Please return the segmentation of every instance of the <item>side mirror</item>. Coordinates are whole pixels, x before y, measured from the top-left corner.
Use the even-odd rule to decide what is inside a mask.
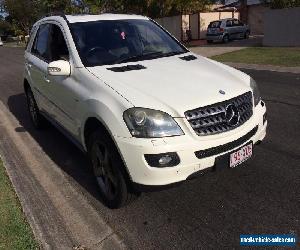
[[[50,63],[49,64],[47,70],[49,75],[56,76],[70,76],[71,72],[71,66],[69,62],[67,61],[61,60],[57,60],[59,61],[54,61]]]

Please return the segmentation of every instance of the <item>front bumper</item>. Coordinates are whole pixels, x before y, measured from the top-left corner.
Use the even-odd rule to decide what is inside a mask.
[[[255,144],[263,140],[266,135],[267,122],[264,118],[266,111],[265,103],[260,103],[255,107],[253,116],[243,125],[233,130],[216,135],[206,136],[197,136],[185,118],[176,119],[177,123],[182,127],[185,132],[185,136],[170,137],[166,138],[154,139],[128,138],[116,138],[116,141],[132,181],[137,184],[149,186],[160,186],[167,185],[183,181],[187,179],[194,174],[200,171],[214,166],[217,158],[251,141]],[[147,164],[144,154],[159,154],[168,152],[176,152],[181,160],[178,166],[162,168],[151,167]],[[235,144],[233,148],[232,147],[222,152],[217,152],[217,154],[203,158],[197,158],[196,152],[205,150],[227,144],[236,141],[257,127],[256,133],[239,144]]]

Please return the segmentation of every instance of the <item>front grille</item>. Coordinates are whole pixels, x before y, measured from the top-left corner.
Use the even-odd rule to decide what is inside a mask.
[[[255,128],[250,131],[250,132],[236,140],[233,141],[226,144],[211,148],[208,149],[195,152],[196,157],[200,159],[202,159],[208,157],[209,157],[233,150],[233,149],[243,145],[245,143],[253,137],[256,133],[258,129],[258,126],[255,127]]]
[[[248,92],[244,94],[226,101],[218,103],[208,106],[185,112],[185,116],[197,135],[202,136],[216,134],[228,131],[240,126],[250,119],[253,114],[252,93]],[[236,124],[231,124],[228,119],[228,116],[226,116],[226,112],[228,111],[228,107],[233,105],[237,109],[240,117]]]

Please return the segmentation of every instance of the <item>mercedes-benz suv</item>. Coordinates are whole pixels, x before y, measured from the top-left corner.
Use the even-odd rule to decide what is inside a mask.
[[[88,15],[48,16],[38,21],[32,28],[31,37],[25,52],[24,88],[27,98],[30,116],[34,126],[39,129],[43,127],[45,118],[57,127],[88,155],[104,202],[110,208],[119,208],[139,194],[141,190],[160,188],[184,181],[203,171],[217,169],[221,167],[234,168],[252,156],[254,145],[263,140],[266,134],[266,107],[260,96],[256,83],[251,77],[235,69],[191,52],[153,20],[143,16],[104,14],[102,15]]]

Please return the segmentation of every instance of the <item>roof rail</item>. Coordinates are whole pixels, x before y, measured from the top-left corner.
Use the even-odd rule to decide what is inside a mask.
[[[55,16],[59,16],[63,18],[67,23],[68,21],[64,12],[50,12],[48,13],[47,14],[43,16],[43,18],[48,17]]]

